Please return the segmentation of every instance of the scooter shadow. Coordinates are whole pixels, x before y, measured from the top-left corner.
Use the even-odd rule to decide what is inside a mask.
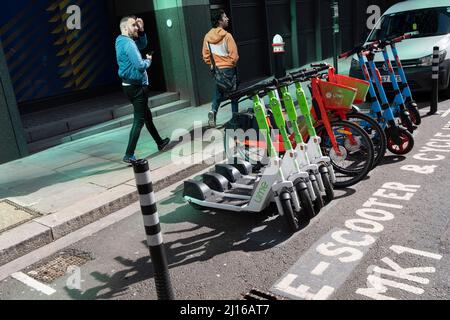
[[[403,161],[406,160],[406,157],[401,155],[387,155],[389,156],[385,156],[382,161],[377,165],[379,166],[388,165],[398,163]]]
[[[159,218],[161,222],[166,225],[164,233],[170,241],[165,243],[170,268],[208,260],[218,255],[235,251],[252,252],[266,250],[274,247],[297,235],[308,225],[310,221],[301,221],[299,231],[294,233],[290,231],[284,217],[278,216],[275,204],[270,206],[261,213],[234,213],[218,210],[208,210],[200,211],[186,204]],[[181,195],[177,193],[176,197]]]
[[[338,195],[333,198],[333,201],[344,198],[346,198],[356,193],[356,190],[352,188],[340,188],[335,190],[335,193],[341,193],[342,190],[343,192],[343,194]]]

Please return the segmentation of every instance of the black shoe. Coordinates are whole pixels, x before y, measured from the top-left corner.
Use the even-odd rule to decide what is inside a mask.
[[[169,143],[170,141],[170,139],[169,138],[165,138],[159,146],[158,144],[158,150],[161,151],[165,150],[165,149]]]

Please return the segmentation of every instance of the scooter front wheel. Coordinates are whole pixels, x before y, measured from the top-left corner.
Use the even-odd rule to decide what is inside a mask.
[[[313,182],[312,180],[312,184],[314,192],[316,195],[316,199],[314,202],[314,208],[317,215],[324,206],[324,203],[322,197],[318,183],[315,179]]]
[[[391,133],[388,134],[387,139],[387,147],[390,152],[397,155],[404,155],[408,153],[413,149],[414,145],[414,138],[411,134],[411,133],[406,130],[402,128],[398,128],[398,132],[399,138],[401,142],[400,144],[397,144],[391,135]]]
[[[417,126],[421,124],[421,116],[418,110],[416,105],[412,103],[410,103],[407,108],[410,115],[410,118],[414,125],[418,125]]]
[[[325,189],[325,203],[327,204],[333,200],[334,198],[334,191],[333,186],[327,173],[322,173],[324,174],[321,174],[322,179]]]
[[[297,189],[297,193],[300,199],[301,203],[302,210],[300,211],[303,213],[303,217],[306,217],[307,221],[308,220],[312,219],[316,214],[316,210],[315,212],[309,193],[307,189],[303,189],[301,190]],[[298,220],[300,221],[302,217],[298,216]]]
[[[283,212],[283,216],[286,222],[289,229],[292,233],[296,232],[299,228],[299,224],[297,219],[294,213],[292,205],[290,198],[290,194],[288,192],[284,192],[284,193],[280,195],[280,200]]]

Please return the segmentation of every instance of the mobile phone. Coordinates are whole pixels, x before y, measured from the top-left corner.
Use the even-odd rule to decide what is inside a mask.
[[[153,56],[154,52],[153,50],[149,52],[148,55]]]

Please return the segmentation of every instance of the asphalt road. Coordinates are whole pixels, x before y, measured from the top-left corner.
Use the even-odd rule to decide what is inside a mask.
[[[450,108],[450,99],[439,104],[440,114],[423,118],[423,123],[415,134],[415,149],[405,157],[398,157],[388,153],[384,163],[371,172],[366,180],[349,189],[336,191],[336,199],[325,208],[303,229],[292,235],[287,232],[283,220],[268,213],[258,215],[204,212],[196,211],[183,201],[180,187],[173,187],[165,191],[164,198],[158,205],[174,293],[177,298],[186,300],[239,299],[252,288],[271,293],[285,299],[433,299],[446,300],[450,298],[450,160],[450,114],[443,113]],[[0,282],[0,300],[17,299],[157,299],[152,268],[146,244],[141,214],[134,207],[124,211],[118,218],[98,227],[79,231],[78,236],[59,240],[58,245],[40,251],[39,262]],[[60,252],[81,252],[90,258],[83,266],[43,286],[24,280],[20,276],[53,259]],[[428,110],[423,108],[420,113],[425,114]]]

